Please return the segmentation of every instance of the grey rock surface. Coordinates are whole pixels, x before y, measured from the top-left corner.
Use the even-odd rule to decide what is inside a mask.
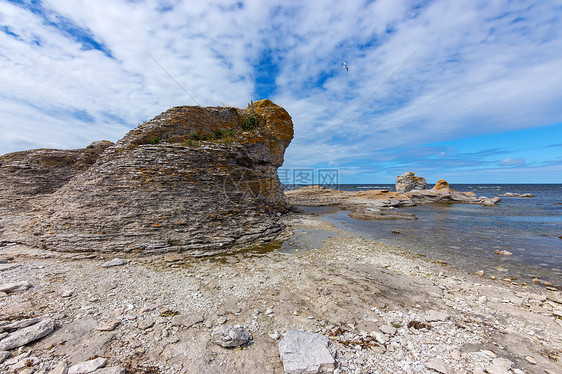
[[[0,363],[4,362],[6,359],[10,357],[10,353],[7,351],[0,351]]]
[[[71,150],[39,149],[10,153],[0,157],[0,211],[4,210],[12,213],[25,211],[31,209],[30,198],[51,194],[71,180],[75,176],[93,165],[106,148],[114,144],[108,141],[93,142],[88,148]]]
[[[101,267],[110,267],[121,266],[127,264],[127,260],[119,258],[115,258],[102,264]]]
[[[335,368],[336,362],[330,349],[331,343],[328,338],[320,334],[313,333],[308,331],[293,330],[289,330],[282,339],[279,344],[279,351],[285,372],[288,374],[312,374],[320,373],[324,374],[333,373]]]
[[[104,367],[107,363],[107,359],[100,357],[98,358],[79,363],[70,367],[68,370],[68,374],[86,374],[94,372],[98,369]]]
[[[17,281],[19,282],[15,282],[5,283],[0,285],[0,292],[3,292],[8,294],[11,293],[15,292],[29,289],[32,285],[27,281]]]
[[[34,324],[20,329],[9,334],[0,341],[0,351],[5,350],[9,350],[20,347],[47,336],[55,330],[55,322],[52,320],[42,320],[39,322]]]
[[[251,340],[251,335],[240,326],[233,326],[223,325],[216,328],[212,331],[211,337],[211,341],[216,344],[226,348],[231,348],[238,347],[247,343]]]
[[[65,361],[60,361],[50,372],[49,370],[49,374],[67,374],[68,372],[68,366]]]
[[[402,193],[407,192],[414,190],[423,190],[427,188],[427,183],[424,177],[416,177],[414,172],[405,172],[405,173],[397,177],[395,186],[396,192]]]

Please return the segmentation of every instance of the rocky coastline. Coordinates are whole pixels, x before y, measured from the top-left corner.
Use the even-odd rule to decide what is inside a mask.
[[[350,217],[358,219],[389,220],[398,219],[417,219],[413,214],[406,212],[397,212],[394,208],[409,207],[422,204],[439,203],[455,203],[476,204],[484,206],[493,206],[499,202],[501,198],[495,197],[490,199],[484,196],[478,196],[472,192],[461,192],[452,190],[447,181],[440,179],[431,189],[427,189],[426,180],[422,177],[416,177],[413,172],[407,172],[397,177],[395,191],[383,190],[373,190],[353,192],[330,189],[319,186],[310,186],[284,192],[287,199],[290,204],[305,206],[336,206],[351,212]]]
[[[479,270],[470,275],[444,263],[349,233],[316,216],[293,210],[291,205],[335,205],[349,210],[359,219],[414,219],[392,208],[427,203],[463,203],[493,205],[499,200],[453,191],[443,179],[429,190],[426,181],[410,172],[397,178],[396,192],[380,190],[352,193],[313,187],[284,193],[276,173],[293,135],[291,118],[284,109],[265,99],[242,109],[218,107],[174,107],[137,127],[116,143],[98,142],[79,150],[35,150],[0,156],[0,373],[12,374],[307,373],[458,373],[487,374],[558,373],[562,371],[562,294],[554,285],[517,282],[511,278],[497,279]]]
[[[492,278],[481,272],[471,275],[444,264],[345,232],[318,217],[291,213],[282,217],[291,234],[289,240],[301,249],[287,252],[277,247],[257,248],[226,256],[196,258],[185,253],[147,254],[129,253],[119,258],[105,253],[73,253],[46,251],[22,245],[0,247],[0,311],[0,348],[0,372],[5,373],[328,373],[466,373],[484,374],[559,373],[561,368],[562,338],[562,294],[556,289]],[[298,232],[325,233],[318,245],[307,246],[299,241]]]

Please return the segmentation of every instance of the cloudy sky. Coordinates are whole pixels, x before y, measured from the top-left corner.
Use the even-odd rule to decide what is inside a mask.
[[[79,148],[99,139],[118,140],[130,129],[175,105],[231,105],[244,107],[252,100],[268,98],[287,109],[295,124],[295,139],[286,153],[285,170],[307,168],[339,170],[340,183],[393,183],[396,176],[410,170],[432,182],[442,177],[454,183],[562,183],[562,0],[472,0],[280,1],[80,0],[0,0],[0,154],[34,148]],[[342,67],[345,60],[350,71]]]

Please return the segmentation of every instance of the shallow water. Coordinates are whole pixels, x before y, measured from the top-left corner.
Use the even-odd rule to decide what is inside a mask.
[[[473,191],[479,196],[493,197],[508,192],[523,194],[530,193],[537,197],[531,198],[504,197],[498,206],[488,207],[465,204],[432,204],[399,209],[414,214],[420,219],[413,221],[370,221],[356,220],[347,216],[349,212],[341,211],[323,214],[323,217],[346,230],[358,233],[370,238],[425,255],[432,259],[441,260],[457,267],[472,272],[483,269],[489,275],[515,278],[522,281],[530,281],[534,276],[562,287],[562,238],[562,206],[554,203],[562,203],[562,185],[452,185],[453,189],[461,191]],[[346,190],[368,189],[369,185],[348,185],[339,187]],[[510,256],[496,255],[495,250],[512,252]],[[393,189],[393,185],[376,185],[377,189]],[[497,267],[508,270],[501,272]]]

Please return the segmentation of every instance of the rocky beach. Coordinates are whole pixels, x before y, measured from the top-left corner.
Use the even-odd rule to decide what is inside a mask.
[[[339,229],[318,217],[292,213],[283,218],[289,229],[289,241],[300,250],[287,253],[273,246],[248,249],[226,256],[199,258],[177,253],[143,255],[133,254],[117,256],[105,254],[48,252],[21,245],[4,246],[0,251],[1,273],[2,347],[0,371],[7,373],[174,373],[409,373],[559,373],[561,369],[562,327],[562,294],[553,289],[490,278],[482,273],[470,274],[408,252],[364,239]],[[5,345],[8,337],[34,327],[44,332],[44,337],[10,348]],[[225,333],[227,342],[233,341],[228,333],[236,327],[244,331],[241,341],[234,341],[235,349],[217,344]],[[302,245],[298,239],[303,233],[324,238],[318,245]]]
[[[299,210],[295,205],[335,205],[362,219],[416,219],[392,208],[433,203],[463,203],[493,206],[500,200],[452,190],[444,179],[428,190],[424,179],[407,172],[398,178],[396,192],[386,190],[354,192],[309,188],[284,193],[276,172],[294,133],[288,112],[266,99],[242,109],[223,107],[175,107],[140,125],[116,143],[98,142],[79,150],[33,150],[0,156],[0,372],[29,374],[142,373],[472,373],[506,374],[537,373],[556,374],[562,372],[562,293],[555,287],[490,276],[483,271],[465,272],[445,263],[359,236],[312,213]]]

